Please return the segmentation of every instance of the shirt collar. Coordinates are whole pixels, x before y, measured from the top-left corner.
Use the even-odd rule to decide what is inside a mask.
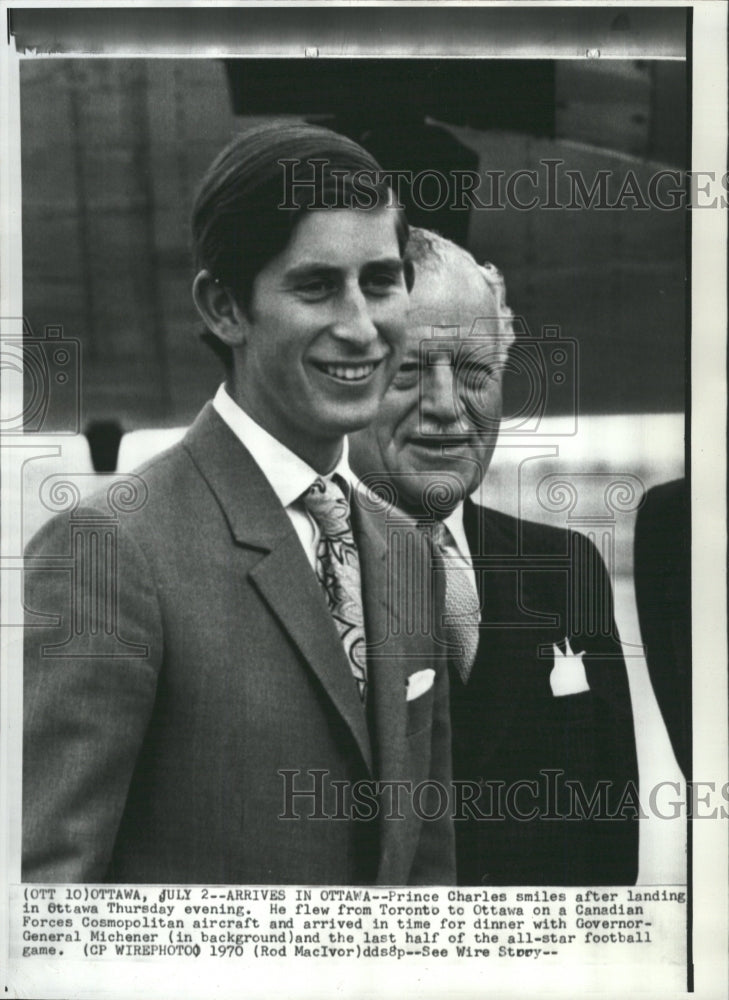
[[[220,384],[212,403],[219,415],[250,453],[262,471],[283,506],[287,507],[297,500],[312,484],[318,477],[327,480],[336,473],[348,484],[353,484],[353,476],[348,463],[348,443],[345,437],[340,458],[334,469],[324,477],[268,432],[242,409],[229,395],[224,384]]]

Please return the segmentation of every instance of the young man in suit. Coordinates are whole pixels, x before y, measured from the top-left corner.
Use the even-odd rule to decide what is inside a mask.
[[[395,627],[409,580],[389,587],[388,532],[383,506],[352,487],[344,435],[372,420],[400,359],[411,280],[403,257],[408,225],[377,178],[378,164],[356,144],[323,128],[267,121],[249,129],[221,153],[203,179],[192,214],[197,267],[193,296],[210,339],[226,362],[227,379],[180,444],[148,463],[130,481],[138,496],[99,494],[43,528],[28,551],[26,604],[30,613],[25,659],[24,880],[66,882],[376,884],[449,883],[454,876],[453,825],[431,790],[451,781],[447,670],[426,627],[412,639]],[[99,552],[106,552],[110,575],[101,580]]]
[[[373,424],[351,437],[351,462],[358,475],[416,518],[435,543],[445,588],[442,640],[450,647],[455,821],[459,884],[590,884],[633,883],[637,876],[637,766],[627,674],[613,619],[611,587],[601,558],[586,536],[523,520],[475,504],[469,497],[481,484],[494,452],[502,410],[502,376],[513,337],[513,316],[505,303],[504,281],[493,266],[479,267],[471,255],[449,241],[423,230],[411,230],[408,254],[416,269],[404,358]],[[598,608],[597,621],[587,611]]]

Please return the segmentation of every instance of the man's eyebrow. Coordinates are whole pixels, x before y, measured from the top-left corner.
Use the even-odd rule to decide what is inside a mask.
[[[309,276],[313,274],[330,275],[335,275],[339,273],[340,269],[330,264],[326,264],[322,262],[311,261],[298,264],[292,267],[285,272],[286,279],[294,279]]]
[[[380,257],[366,262],[363,266],[363,268],[374,267],[385,267],[397,272],[402,272],[404,268],[404,262],[402,258],[398,257]]]
[[[338,265],[313,259],[314,260],[300,262],[286,271],[286,276],[293,277],[314,273],[331,274],[341,273],[342,268]],[[362,270],[373,268],[386,268],[396,273],[402,273],[405,265],[400,257],[382,257],[366,261],[362,266]]]

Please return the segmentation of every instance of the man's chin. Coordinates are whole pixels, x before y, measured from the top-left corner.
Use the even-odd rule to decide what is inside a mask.
[[[467,480],[453,472],[440,470],[436,473],[426,473],[416,469],[402,474],[395,483],[398,495],[398,506],[417,517],[430,517],[445,518],[463,501],[470,491]]]
[[[384,392],[374,383],[366,388],[362,387],[345,387],[329,393],[313,392],[309,393],[309,405],[314,412],[316,421],[321,425],[326,425],[340,433],[353,433],[371,425],[378,413]]]
[[[332,423],[337,425],[343,435],[354,434],[369,427],[376,417],[378,406],[376,403],[366,407],[347,408],[339,411],[336,415],[332,414]]]
[[[475,488],[472,484],[482,478],[485,471],[477,458],[450,453],[444,449],[440,452],[435,449],[427,451],[419,449],[409,450],[407,467],[411,475],[434,482],[440,481],[451,482],[456,479],[461,483],[466,491],[470,492]]]

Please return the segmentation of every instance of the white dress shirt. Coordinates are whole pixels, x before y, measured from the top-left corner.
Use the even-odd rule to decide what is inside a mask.
[[[329,480],[336,472],[350,485],[354,485],[354,478],[348,463],[348,444],[345,437],[341,456],[335,468],[325,476],[321,475],[257,423],[234,402],[223,384],[219,388],[213,400],[213,406],[219,415],[250,453],[268,481],[283,507],[297,533],[311,566],[316,569],[316,554],[320,533],[315,521],[299,501],[302,495],[318,478]]]

